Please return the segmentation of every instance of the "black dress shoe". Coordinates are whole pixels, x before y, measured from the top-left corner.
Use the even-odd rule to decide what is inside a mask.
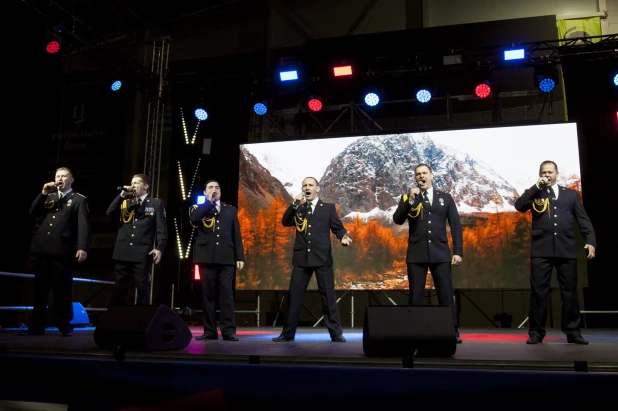
[[[337,337],[335,337],[331,338],[331,341],[334,342],[345,343],[346,341],[345,337],[341,336]]]
[[[567,337],[567,342],[579,345],[587,345],[590,343],[580,335],[577,336],[571,337]]]
[[[533,335],[529,337],[526,342],[528,344],[538,344],[542,343],[542,339],[538,336],[537,335]]]
[[[239,338],[235,335],[232,334],[232,335],[222,337],[224,341],[239,341]]]
[[[217,340],[219,336],[215,335],[211,335],[203,334],[194,338],[198,341],[205,340]]]
[[[281,335],[272,339],[273,342],[285,342],[294,341],[294,337],[288,337]]]

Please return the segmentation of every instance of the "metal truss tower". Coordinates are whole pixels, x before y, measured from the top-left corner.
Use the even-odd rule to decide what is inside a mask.
[[[170,37],[165,37],[153,42],[152,46],[151,69],[152,81],[156,84],[156,88],[154,97],[149,98],[147,112],[147,121],[144,160],[144,173],[151,178],[150,191],[155,198],[159,196],[160,169],[161,167],[161,152],[164,127],[166,102],[165,101],[168,84],[167,78],[170,46]]]
[[[150,192],[153,197],[158,197],[159,193],[161,161],[161,155],[164,127],[165,115],[168,81],[167,82],[170,42],[170,37],[164,37],[152,43],[151,72],[151,78],[152,84],[157,85],[153,95],[149,95],[147,111],[147,121],[144,156],[144,174],[148,175],[151,181],[150,188]],[[153,262],[151,267],[150,284],[150,305],[153,301],[154,287],[154,277],[155,267]],[[137,291],[136,289],[135,302],[137,305]]]

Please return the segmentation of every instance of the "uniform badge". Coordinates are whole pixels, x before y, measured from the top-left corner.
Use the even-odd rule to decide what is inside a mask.
[[[439,198],[440,205],[443,206],[444,206],[444,200],[443,198]]]
[[[150,216],[154,215],[154,207],[145,207],[145,215]]]
[[[72,199],[69,199],[67,202],[67,206],[71,206],[72,202]]]

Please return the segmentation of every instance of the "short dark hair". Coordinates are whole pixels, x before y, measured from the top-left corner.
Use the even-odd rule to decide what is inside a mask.
[[[550,164],[554,166],[557,173],[558,172],[558,168],[557,164],[554,161],[548,160],[544,161],[543,161],[539,167],[539,175],[541,175],[543,166],[546,165],[550,165]]]
[[[305,177],[303,180],[304,182],[304,180],[309,178],[313,179],[316,183],[316,186],[319,186],[320,185],[318,180],[314,177],[308,176],[309,177]]]
[[[431,174],[432,172],[433,174],[432,168],[427,164],[423,163],[419,163],[415,168],[414,170],[416,174],[416,170],[421,167],[424,166],[428,168]]]
[[[144,184],[150,186],[150,179],[147,175],[143,174],[137,174],[133,175],[133,178],[137,178],[141,179]]]
[[[65,167],[60,167],[56,169],[56,172],[62,170],[67,171],[71,177],[73,177],[73,173],[69,168]]]
[[[204,186],[204,191],[207,188],[208,184],[215,182],[220,186],[220,183],[215,179],[211,179],[206,182]]]

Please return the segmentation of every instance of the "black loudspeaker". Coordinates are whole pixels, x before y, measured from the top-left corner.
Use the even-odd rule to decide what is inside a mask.
[[[183,319],[177,313],[163,305],[158,306],[113,306],[100,316],[100,321],[94,332],[95,343],[102,349],[113,349],[117,346],[121,346],[124,350],[145,351],[157,351],[183,349],[188,346],[192,338],[192,334]]]
[[[457,345],[455,331],[449,306],[368,306],[365,311],[363,330],[363,349],[366,356],[392,357],[412,357],[416,354],[427,356],[451,356],[455,354]]]

